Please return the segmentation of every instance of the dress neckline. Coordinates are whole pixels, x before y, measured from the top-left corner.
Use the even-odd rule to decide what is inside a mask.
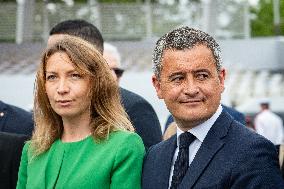
[[[60,137],[60,139],[57,140],[62,144],[65,145],[79,144],[84,142],[90,138],[92,138],[92,135],[90,134],[81,139],[77,141],[71,142],[63,142]]]

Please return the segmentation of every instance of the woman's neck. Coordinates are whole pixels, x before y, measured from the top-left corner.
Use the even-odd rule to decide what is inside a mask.
[[[87,116],[82,116],[74,118],[62,118],[63,122],[63,133],[61,137],[61,140],[64,142],[74,142],[79,141],[85,138],[91,134],[91,130],[90,125],[91,119],[89,115]]]

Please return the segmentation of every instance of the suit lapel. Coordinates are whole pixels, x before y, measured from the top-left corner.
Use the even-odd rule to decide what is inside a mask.
[[[157,162],[156,160],[157,166],[159,172],[160,173],[156,176],[161,178],[157,179],[159,182],[160,180],[160,188],[163,189],[164,189],[168,188],[170,172],[172,163],[172,159],[174,155],[175,150],[177,146],[177,136],[175,135],[170,138],[171,139],[166,140],[161,150],[160,157],[157,157]],[[162,161],[161,159],[162,156]]]
[[[202,144],[197,153],[186,174],[182,182],[178,188],[183,189],[188,189],[192,187],[197,181],[215,155],[223,146],[225,142],[222,140],[227,134],[230,125],[233,120],[232,119],[227,113],[223,111],[219,117],[213,125],[209,131]]]

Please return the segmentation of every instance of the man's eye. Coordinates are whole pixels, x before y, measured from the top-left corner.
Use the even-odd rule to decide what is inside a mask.
[[[204,74],[206,73],[202,74],[197,74],[196,78],[197,76],[197,79],[202,80],[204,80],[208,78],[209,77],[208,74]]]
[[[183,77],[181,76],[174,76],[176,77],[172,77],[171,80],[173,82],[179,82],[183,80]]]
[[[46,80],[51,81],[56,79],[56,76],[54,75],[47,75],[46,78]]]

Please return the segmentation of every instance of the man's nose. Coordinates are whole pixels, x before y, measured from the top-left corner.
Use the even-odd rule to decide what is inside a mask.
[[[197,95],[199,92],[200,91],[198,83],[193,79],[195,78],[189,77],[188,77],[185,82],[184,85],[184,86],[183,90],[186,95],[193,96]]]

